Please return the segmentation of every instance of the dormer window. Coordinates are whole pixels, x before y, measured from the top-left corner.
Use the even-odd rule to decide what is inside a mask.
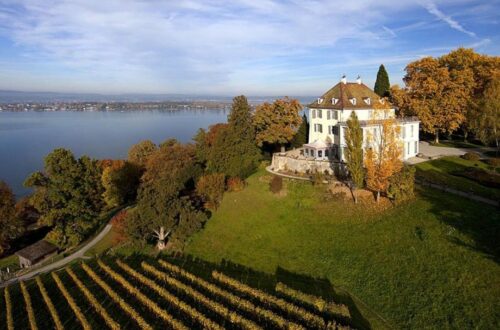
[[[323,98],[318,98],[317,103],[318,101],[318,105],[319,104],[323,103]]]
[[[356,105],[356,98],[350,98],[349,101],[350,101],[352,105]]]
[[[382,98],[378,100],[380,101],[379,102],[382,104],[384,104],[385,100]]]
[[[364,98],[364,102],[368,105],[372,104],[371,103],[371,99],[369,97],[365,97],[367,98]]]
[[[335,98],[332,98],[332,104],[334,105],[338,103],[339,99]]]

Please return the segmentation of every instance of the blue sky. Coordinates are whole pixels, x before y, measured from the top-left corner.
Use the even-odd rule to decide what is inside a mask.
[[[471,47],[479,52],[494,55],[500,55],[500,1],[377,0],[307,1],[240,0],[228,1],[194,0],[136,0],[0,0],[0,89],[30,91],[121,93],[174,93],[226,95],[318,95],[336,83],[344,72],[351,81],[359,74],[367,85],[372,87],[379,64],[385,63],[392,83],[400,84],[406,63],[425,56],[438,56],[460,46]]]

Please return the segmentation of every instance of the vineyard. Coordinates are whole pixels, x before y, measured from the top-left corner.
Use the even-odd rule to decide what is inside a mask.
[[[351,316],[347,307],[294,289],[278,282],[272,292],[253,287],[219,270],[213,269],[205,271],[204,275],[197,274],[175,264],[172,260],[160,259],[137,260],[132,258],[123,260],[117,259],[96,260],[74,265],[53,273],[44,275],[28,281],[15,284],[0,290],[0,329],[152,329],[166,328],[173,329],[351,329]]]

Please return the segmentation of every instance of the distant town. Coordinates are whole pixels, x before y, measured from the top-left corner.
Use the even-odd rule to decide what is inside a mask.
[[[39,102],[28,103],[24,102],[18,103],[10,103],[0,104],[0,111],[10,111],[14,112],[33,111],[110,111],[165,110],[179,110],[188,109],[211,110],[230,109],[231,105],[230,101],[166,101],[162,102],[47,102]]]

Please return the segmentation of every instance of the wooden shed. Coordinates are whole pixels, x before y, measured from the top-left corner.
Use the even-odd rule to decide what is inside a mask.
[[[44,240],[41,240],[31,245],[16,252],[16,254],[19,258],[19,263],[21,268],[29,267],[39,262],[56,253],[57,253],[57,247],[54,245]]]

